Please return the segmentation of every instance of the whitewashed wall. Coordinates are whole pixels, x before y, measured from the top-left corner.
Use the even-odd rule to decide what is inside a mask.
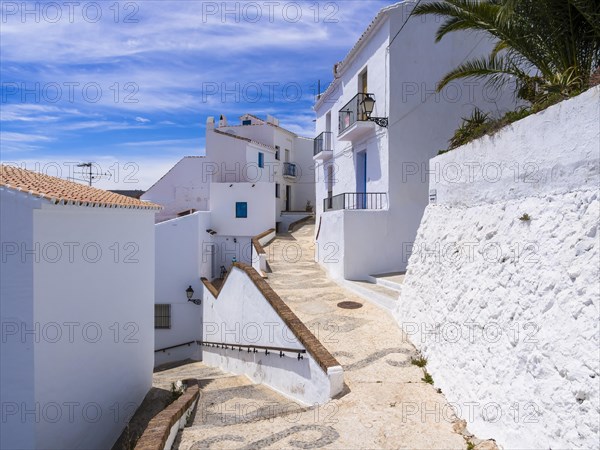
[[[69,242],[75,243],[72,263],[64,252],[57,261],[50,248],[34,266],[34,315],[41,328],[47,327],[35,349],[35,378],[36,402],[43,406],[56,402],[62,405],[77,401],[81,405],[74,408],[75,419],[71,422],[64,405],[60,419],[54,422],[50,407],[45,418],[35,425],[39,448],[70,449],[87,449],[108,448],[114,443],[149,390],[152,382],[154,323],[154,211],[57,206],[42,203],[42,209],[34,211],[34,239],[42,247]],[[64,324],[73,323],[72,343]],[[62,332],[54,337],[51,324],[62,324],[55,329]]]
[[[303,349],[304,347],[275,311],[245,272],[238,268],[233,268],[217,300],[205,289],[203,336],[204,341]],[[329,372],[324,371],[309,353],[304,354],[304,359],[298,360],[295,353],[287,353],[282,359],[276,351],[266,356],[264,352],[250,353],[246,351],[228,350],[204,346],[202,350],[202,359],[205,364],[218,367],[231,373],[248,375],[255,383],[263,383],[289,397],[306,404],[324,403],[343,389],[343,376],[341,368],[330,368]]]
[[[326,130],[326,113],[331,113],[331,130],[333,134],[333,158],[325,164],[320,162],[316,168],[316,195],[317,211],[320,216],[323,209],[323,200],[327,195],[327,164],[334,164],[333,195],[349,192],[357,192],[357,152],[367,151],[367,192],[382,192],[387,194],[389,213],[384,220],[381,215],[373,216],[379,232],[370,232],[369,222],[360,215],[349,215],[353,223],[349,226],[360,235],[360,246],[367,242],[370,255],[381,255],[381,258],[366,257],[364,252],[345,251],[345,259],[339,262],[348,269],[335,268],[336,274],[346,270],[350,279],[364,279],[373,274],[405,270],[409,254],[406,250],[414,241],[421,217],[428,201],[428,161],[442,149],[447,148],[447,142],[463,117],[468,116],[476,106],[487,112],[504,111],[514,103],[510,94],[491,95],[482,82],[456,82],[437,95],[435,89],[442,76],[468,57],[477,57],[490,49],[491,42],[479,36],[466,33],[454,33],[438,43],[433,42],[440,22],[433,17],[408,17],[416,2],[406,2],[387,9],[378,25],[361,44],[353,58],[345,62],[333,88],[328,91],[315,106],[317,134]],[[385,129],[374,125],[371,131],[349,142],[338,140],[338,111],[357,94],[359,87],[359,76],[366,67],[368,72],[368,90],[375,95],[376,102],[373,116],[389,117],[389,127]],[[354,247],[356,241],[354,233],[348,243]],[[321,215],[324,221],[329,220],[328,212]]]
[[[292,209],[296,211],[305,211],[307,201],[310,201],[314,211],[316,199],[315,196],[315,173],[313,157],[314,140],[299,137],[295,139],[294,154],[294,161],[297,167],[297,177],[293,186]]]
[[[199,211],[206,211],[209,207],[211,173],[213,172],[213,168],[208,166],[206,158],[193,156],[189,156],[182,159],[172,168],[146,192],[140,198],[160,205],[164,208],[156,214],[156,222],[160,222],[174,218],[180,213],[192,209]]]
[[[274,183],[256,182],[258,183],[212,183],[211,188],[211,227],[221,236],[241,236],[252,237],[274,227],[276,213],[275,208],[275,190]],[[236,202],[248,202],[248,215],[246,219],[236,217]]]
[[[3,419],[0,423],[0,448],[35,448],[35,420],[21,420],[22,404],[31,405],[35,404],[34,379],[34,353],[33,336],[27,341],[22,338],[21,330],[34,330],[33,256],[23,255],[21,248],[33,249],[33,210],[39,208],[41,200],[8,189],[0,188],[0,237],[2,248],[2,259],[0,263],[0,319],[2,327],[2,338],[0,342],[0,400],[2,404]]]
[[[600,88],[596,88],[520,121],[490,137],[485,137],[430,161],[439,168],[441,176],[431,179],[431,189],[437,191],[438,203],[427,207],[420,227],[403,289],[397,317],[411,339],[428,356],[428,368],[436,383],[469,423],[469,429],[481,438],[494,438],[505,448],[597,448],[599,439],[599,349],[598,309],[600,305],[598,250],[600,130]],[[526,213],[531,220],[520,220]]]
[[[198,339],[201,333],[202,308],[187,301],[185,290],[191,285],[195,292],[195,298],[201,298],[202,288],[201,277],[212,278],[218,276],[218,273],[213,274],[219,267],[213,268],[210,255],[213,239],[206,231],[210,226],[210,212],[199,212],[192,215],[168,221],[156,225],[156,293],[155,304],[171,304],[171,329],[155,329],[155,349],[162,349]],[[157,364],[185,359],[196,355],[194,348],[185,347],[155,354]]]
[[[151,387],[153,351],[154,246],[154,211],[96,208],[56,205],[7,190],[2,190],[2,247],[17,242],[20,247],[17,254],[3,252],[2,275],[2,322],[3,328],[2,358],[2,399],[4,414],[2,426],[2,448],[84,449],[110,448]],[[17,415],[5,408],[18,400]],[[18,333],[12,336],[10,324],[19,323]]]

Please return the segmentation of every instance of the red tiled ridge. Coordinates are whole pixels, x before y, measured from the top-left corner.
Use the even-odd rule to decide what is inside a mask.
[[[163,450],[173,426],[199,397],[199,388],[197,380],[192,379],[183,381],[187,387],[186,391],[176,400],[153,418],[152,418],[141,437],[136,443],[135,450]]]
[[[254,268],[242,263],[234,263],[234,267],[244,271],[281,318],[319,365],[326,373],[329,368],[341,365],[311,332],[305,325]],[[211,292],[217,299],[227,281],[227,276],[218,291],[207,279],[201,279],[210,290],[209,284],[212,288]]]
[[[93,206],[127,208],[142,209],[161,209],[161,206],[104,190],[23,169],[12,166],[0,165],[0,186],[19,191],[25,192],[38,197],[44,198],[56,204],[62,202],[72,202],[76,204],[85,204],[85,206]]]
[[[273,147],[259,142],[246,137],[238,136],[234,134],[219,130],[219,129],[212,130],[216,133],[230,137],[240,140],[241,140],[260,146],[270,149],[274,151],[277,150]]]
[[[252,238],[252,243],[258,254],[266,254],[266,253],[263,247],[260,243],[259,241],[264,237],[276,231],[274,230],[276,229],[270,229]]]

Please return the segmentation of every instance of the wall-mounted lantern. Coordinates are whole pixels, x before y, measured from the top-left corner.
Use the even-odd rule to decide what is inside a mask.
[[[360,104],[363,110],[363,113],[367,120],[374,122],[381,127],[388,127],[388,117],[371,117],[373,112],[375,103],[375,99],[369,94],[364,94],[365,96]]]
[[[194,291],[190,284],[190,286],[186,290],[186,294],[188,301],[193,303],[196,305],[200,305],[201,303],[201,299],[193,299]]]

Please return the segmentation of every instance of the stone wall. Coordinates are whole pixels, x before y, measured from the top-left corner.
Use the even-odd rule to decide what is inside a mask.
[[[469,422],[469,430],[482,438],[495,438],[500,445],[509,448],[598,448],[600,411],[599,322],[600,289],[598,227],[600,214],[599,191],[600,116],[599,111],[600,88],[595,88],[509,126],[492,137],[487,137],[430,160],[430,194],[432,202],[425,211],[410,261],[396,317],[404,329],[428,359],[427,369],[460,415]]]

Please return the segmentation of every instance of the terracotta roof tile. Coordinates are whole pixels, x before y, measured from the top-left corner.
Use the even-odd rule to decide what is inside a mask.
[[[264,144],[242,136],[238,136],[234,134],[219,130],[220,129],[214,129],[213,131],[218,134],[224,135],[233,138],[240,140],[242,140],[252,144],[264,147],[270,149],[274,151],[276,150],[274,147]]]
[[[95,206],[142,209],[161,209],[159,205],[143,201],[111,192],[50,176],[12,166],[0,165],[0,186],[19,191],[23,191],[32,195],[46,199],[54,203],[65,202],[72,202],[89,206]]]

